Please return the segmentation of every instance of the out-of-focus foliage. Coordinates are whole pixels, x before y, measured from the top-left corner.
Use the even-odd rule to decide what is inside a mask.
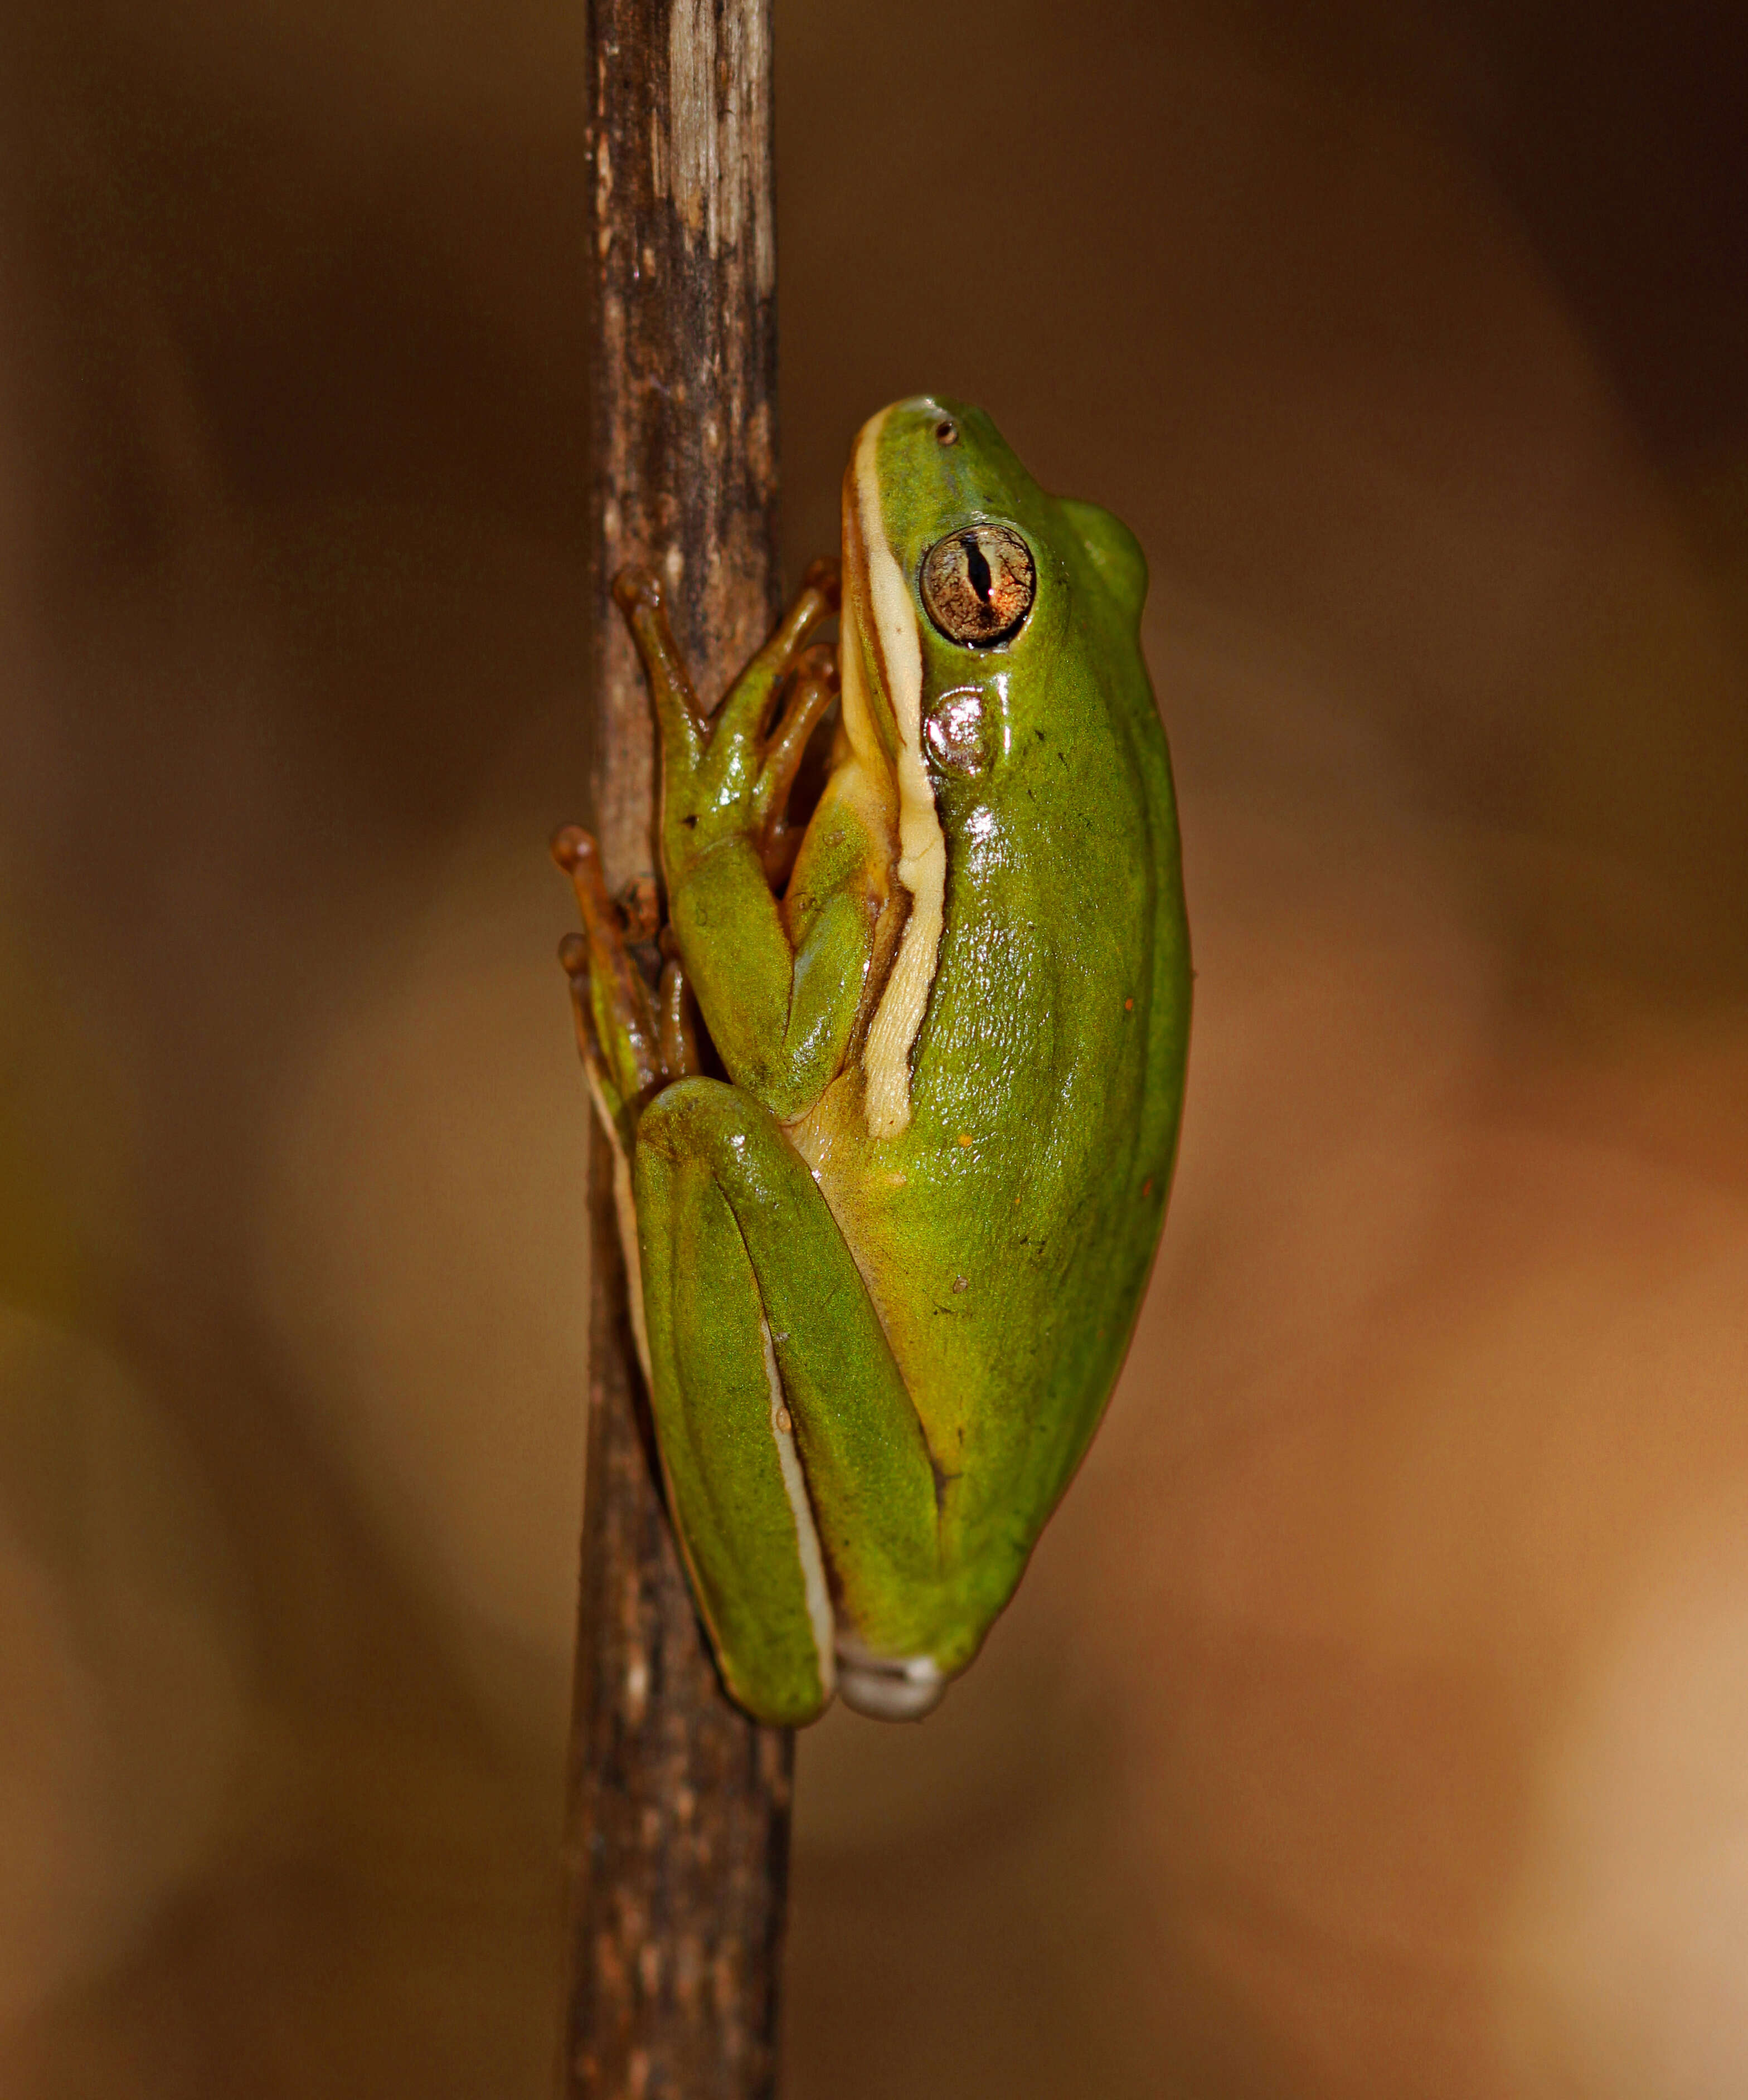
[[[1176,2093],[1243,2100],[1731,2100],[1748,2087],[1741,1998],[1748,1912],[1748,163],[1740,36],[1715,9],[1111,0],[976,16],[905,1],[778,8],[785,453],[792,566],[831,544],[845,445],[870,407],[923,385],[982,399],[1043,478],[1115,508],[1150,553],[1150,649],[1176,752],[1200,977],[1185,1149],[1160,1265],[1112,1416],[985,1658],[920,1730],[831,1718],[803,1742],[788,2007],[791,2100]],[[16,0],[0,23],[0,2077],[7,2100],[544,2093],[555,2035],[558,1805],[580,1485],[585,1109],[553,948],[567,911],[543,840],[576,809],[585,751],[580,11]]]

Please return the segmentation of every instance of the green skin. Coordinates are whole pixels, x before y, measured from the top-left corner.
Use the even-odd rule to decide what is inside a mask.
[[[1131,534],[1104,511],[1044,494],[980,411],[929,396],[896,404],[865,429],[845,483],[842,719],[828,782],[784,885],[783,808],[799,754],[832,690],[809,634],[831,606],[818,575],[710,723],[696,709],[649,577],[623,579],[620,593],[651,679],[663,750],[661,847],[673,956],[657,1022],[583,843],[572,845],[588,936],[582,1035],[598,1100],[628,1174],[647,1365],[671,1509],[726,1685],[748,1712],[773,1723],[812,1720],[833,1695],[894,1718],[924,1712],[974,1656],[1087,1446],[1121,1365],[1162,1226],[1183,1096],[1191,978],[1169,757],[1138,641],[1145,564]],[[923,558],[938,540],[982,523],[1017,532],[1032,554],[1036,593],[1018,630],[996,646],[964,646],[933,624],[920,592]],[[699,1076],[681,1019],[694,997],[729,1082]],[[935,824],[946,863],[938,939],[925,869]],[[905,1012],[882,1005],[899,977],[912,990]]]

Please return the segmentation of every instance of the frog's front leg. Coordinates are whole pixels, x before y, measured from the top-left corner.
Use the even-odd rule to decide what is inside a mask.
[[[638,1124],[633,1179],[653,1404],[672,1511],[726,1684],[737,1701],[761,1719],[794,1725],[814,1718],[831,1696],[835,1672],[847,1702],[890,1718],[919,1715],[934,1704],[949,1674],[968,1660],[940,1568],[936,1476],[916,1412],[855,1264],[809,1171],[766,1110],[739,1088],[690,1077],[658,1094]]]
[[[810,885],[809,908],[799,914],[776,895],[793,847],[785,822],[788,797],[809,737],[835,696],[829,652],[809,651],[807,640],[836,605],[836,571],[818,564],[772,636],[731,688],[713,718],[702,714],[670,630],[658,580],[646,571],[625,571],[614,587],[647,673],[661,743],[661,854],[670,922],[709,1034],[731,1077],[785,1119],[804,1114],[838,1071],[863,1005],[881,900],[863,872],[865,863],[885,876],[889,842],[865,838],[841,821],[817,828],[829,879]],[[784,704],[774,726],[769,721],[780,695]]]

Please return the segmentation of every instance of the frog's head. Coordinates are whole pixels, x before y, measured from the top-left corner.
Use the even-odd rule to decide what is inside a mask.
[[[844,501],[843,701],[845,731],[863,761],[895,783],[904,858],[924,849],[925,830],[939,836],[931,781],[947,786],[988,773],[1011,749],[1030,706],[1063,689],[1062,669],[1120,651],[1138,655],[1138,625],[1146,586],[1145,559],[1128,529],[1096,505],[1048,496],[1016,458],[985,412],[947,398],[925,395],[893,404],[863,426],[846,474]]]
[[[1097,795],[1099,758],[1123,741],[1113,706],[1151,704],[1137,638],[1145,569],[1132,536],[1102,511],[1048,496],[1019,463],[982,411],[935,395],[895,403],[863,427],[845,478],[841,665],[844,730],[863,767],[889,787],[896,816],[898,876],[912,905],[864,1050],[868,1128],[876,1139],[897,1135],[910,1121],[909,1059],[924,1017],[942,933],[949,855],[969,847],[981,865],[1026,855],[1083,797],[1076,768],[1088,762]],[[1140,680],[1112,677],[1113,663],[1128,659]]]

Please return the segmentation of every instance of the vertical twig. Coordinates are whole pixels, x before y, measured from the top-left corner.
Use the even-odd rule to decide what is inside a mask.
[[[598,503],[592,823],[616,890],[651,881],[652,730],[642,680],[607,593],[612,574],[635,558],[659,568],[701,691],[715,694],[761,640],[775,611],[775,320],[769,0],[590,0],[594,257],[598,303],[593,400]],[[754,1726],[724,1700],[709,1663],[653,1481],[628,1330],[606,1145],[593,1146],[589,1423],[567,1823],[570,1922],[563,2100],[664,2095],[673,2100],[748,2100],[774,2092],[775,2016],[785,1890],[792,1740]]]

